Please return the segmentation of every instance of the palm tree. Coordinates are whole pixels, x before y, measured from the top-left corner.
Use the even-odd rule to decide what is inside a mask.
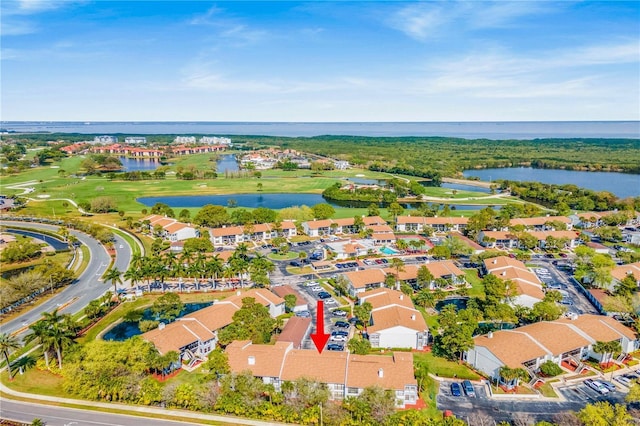
[[[122,280],[121,276],[122,274],[117,268],[113,267],[106,272],[104,277],[105,281],[110,282],[114,287],[114,294],[118,295],[117,294],[117,284],[122,284]]]
[[[602,355],[600,363],[602,365],[606,365],[610,363],[612,359],[614,353],[621,352],[622,348],[619,340],[617,340],[608,342],[598,341],[593,345],[593,351]]]
[[[69,346],[73,343],[76,336],[75,329],[75,325],[69,314],[59,315],[58,310],[57,309],[50,313],[47,312],[43,313],[43,317],[40,321],[44,322],[47,329],[48,340],[51,349],[53,349],[56,353],[60,370],[62,367],[62,350]]]
[[[9,351],[17,349],[20,347],[18,340],[13,336],[7,333],[2,333],[0,336],[0,352],[2,352],[6,362],[10,380],[13,379],[13,376],[11,368],[11,364],[9,358]]]
[[[505,383],[507,389],[511,389],[518,386],[519,380],[524,380],[529,377],[528,373],[522,368],[516,368],[514,369],[507,366],[503,366],[499,369],[499,373],[501,381]]]
[[[399,273],[404,271],[404,262],[399,258],[392,258],[391,262],[391,266],[395,269],[396,273],[396,290],[400,291],[400,277]]]
[[[396,241],[396,246],[400,251],[404,251],[408,248],[409,244],[405,239],[400,239]]]
[[[32,332],[24,337],[24,343],[27,344],[33,341],[37,341],[42,347],[46,366],[49,368],[49,352],[51,349],[51,343],[49,330],[47,324],[43,320],[39,320],[31,325],[29,328]]]
[[[131,282],[131,287],[135,287],[137,282],[141,281],[143,278],[143,272],[142,270],[138,268],[131,267],[124,273],[123,278]]]
[[[205,265],[205,269],[214,282],[214,289],[215,287],[215,283],[218,277],[224,270],[224,264],[221,258],[217,254],[208,260]]]

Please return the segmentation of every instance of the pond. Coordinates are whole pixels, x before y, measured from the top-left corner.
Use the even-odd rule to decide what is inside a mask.
[[[467,303],[470,297],[452,297],[441,300],[436,303],[435,309],[439,312],[447,305],[454,305],[457,310],[466,309]]]
[[[640,175],[611,172],[597,172],[543,169],[527,167],[513,167],[511,168],[499,168],[466,170],[462,173],[466,177],[477,177],[484,181],[493,181],[499,179],[506,179],[516,181],[532,181],[550,184],[571,184],[596,191],[608,191],[621,198],[640,196]]]
[[[235,154],[223,154],[225,155],[220,155],[217,161],[217,167],[216,171],[223,174],[226,172],[234,172],[239,171],[239,166]]]
[[[123,321],[115,326],[106,333],[103,337],[104,340],[115,341],[123,341],[133,336],[142,334],[138,326],[138,322],[131,322]],[[212,305],[214,302],[204,302],[202,303],[186,303],[178,318]],[[143,312],[142,320],[157,320],[151,310],[151,308],[146,308]]]
[[[118,157],[123,166],[122,170],[126,172],[139,171],[152,171],[160,166],[160,162],[155,159],[140,159],[124,157]]]

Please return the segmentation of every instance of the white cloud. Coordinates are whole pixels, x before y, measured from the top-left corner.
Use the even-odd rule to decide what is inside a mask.
[[[402,7],[383,20],[387,25],[404,33],[411,38],[421,41],[440,36],[447,31],[453,31],[460,32],[480,28],[492,28],[510,26],[514,25],[516,20],[524,16],[551,12],[553,9],[543,2],[504,1],[492,2],[473,2],[457,1],[453,2],[433,1],[434,2],[414,3]]]

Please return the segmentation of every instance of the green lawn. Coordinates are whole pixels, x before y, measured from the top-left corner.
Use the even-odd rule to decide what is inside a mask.
[[[28,170],[12,176],[3,176],[3,185],[8,195],[19,194],[24,190],[5,187],[28,182],[36,190],[26,196],[37,200],[43,195],[52,199],[61,198],[68,198],[80,203],[89,202],[97,196],[111,196],[120,210],[124,210],[126,215],[139,215],[144,206],[136,201],[137,196],[163,196],[187,194],[192,195],[213,195],[243,193],[257,193],[257,183],[262,183],[262,193],[319,193],[336,182],[359,175],[368,179],[388,179],[390,174],[358,169],[327,171],[317,175],[308,170],[285,171],[279,170],[270,170],[262,171],[262,177],[225,178],[223,175],[216,179],[187,181],[175,179],[174,175],[169,175],[166,179],[134,182],[117,180],[111,181],[104,177],[90,176],[85,179],[68,176],[79,171],[79,167],[84,158],[81,156],[64,159],[51,165]],[[456,201],[462,204],[499,204],[522,201],[495,198],[483,200],[487,194],[470,191],[459,191],[454,195],[450,189],[435,187],[426,188],[429,196],[457,199],[471,197],[477,199],[466,201]],[[71,206],[63,206],[61,201],[31,201],[24,214],[35,214],[52,217],[63,214],[78,214]],[[210,160],[213,154],[200,154],[172,159],[176,163],[168,167],[169,171],[175,171],[179,167],[194,165],[201,169],[209,169],[216,164]],[[336,218],[366,214],[366,209],[337,209]],[[453,210],[452,215],[470,215],[469,211],[462,212]],[[193,214],[197,209],[189,209]],[[62,169],[67,173],[58,173]],[[52,165],[60,168],[51,168]]]
[[[33,393],[51,396],[64,397],[68,398],[73,396],[66,393],[62,386],[63,378],[48,371],[40,370],[34,367],[28,369],[27,373],[23,374],[16,374],[12,381],[8,381],[8,374],[5,370],[2,374],[2,382],[8,387],[16,391],[28,393]],[[53,362],[57,362],[54,357]]]
[[[478,271],[474,268],[470,269],[464,269],[466,279],[469,284],[471,284],[471,288],[468,294],[471,297],[476,297],[482,299],[485,297],[484,288],[482,281],[478,276]]]
[[[418,362],[421,361],[426,362],[429,367],[429,372],[440,377],[465,379],[474,380],[480,379],[479,375],[465,366],[465,365],[450,361],[436,356],[429,352],[423,352],[419,353],[414,353],[414,362]]]

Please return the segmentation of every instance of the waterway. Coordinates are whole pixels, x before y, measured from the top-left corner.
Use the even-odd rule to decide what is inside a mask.
[[[224,154],[220,155],[216,165],[217,169],[216,169],[218,173],[233,172],[239,171],[239,166],[235,154]]]
[[[596,191],[608,191],[621,198],[640,196],[640,175],[611,172],[597,172],[542,169],[527,167],[513,167],[511,168],[499,168],[467,170],[463,172],[465,177],[477,177],[484,181],[494,181],[500,179],[506,179],[514,181],[531,181],[549,184],[571,184]]]

